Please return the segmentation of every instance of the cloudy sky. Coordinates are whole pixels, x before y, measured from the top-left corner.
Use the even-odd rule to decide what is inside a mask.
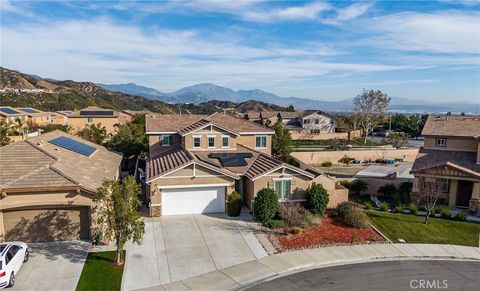
[[[157,2],[135,1],[62,1],[58,2],[1,0],[1,66],[50,78],[109,83],[122,83],[133,82],[168,92],[196,83],[209,82],[235,89],[249,89],[258,88],[284,96],[294,96],[328,100],[351,98],[364,88],[380,89],[393,96],[413,99],[480,102],[480,0],[462,1],[443,0],[439,1],[299,1],[267,2],[259,0],[237,1],[208,0],[204,1],[171,1]]]

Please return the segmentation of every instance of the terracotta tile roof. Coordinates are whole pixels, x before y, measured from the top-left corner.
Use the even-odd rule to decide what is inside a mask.
[[[285,119],[291,119],[298,118],[302,118],[303,112],[299,111],[294,111],[296,112],[280,112],[281,117]]]
[[[457,166],[478,173],[480,176],[480,164],[476,164],[477,154],[474,152],[452,151],[442,150],[432,150],[428,149],[420,148],[411,170],[412,173],[434,167],[441,166],[449,164]]]
[[[57,130],[51,132],[0,148],[0,188],[9,188],[32,187],[78,185],[87,190],[94,192],[102,183],[104,179],[109,179],[118,178],[120,164],[123,156],[109,151],[103,147]],[[65,136],[97,148],[91,156],[87,157],[63,148],[53,145],[47,141],[60,136]]]
[[[253,179],[257,177],[272,171],[280,167],[280,166],[284,163],[267,155],[263,154],[259,154],[253,163],[246,172],[245,174],[249,179]]]
[[[196,122],[191,124],[183,128],[178,131],[179,134],[184,135],[191,132],[199,129],[209,124],[211,124],[210,122],[204,119],[201,119]]]
[[[480,137],[480,116],[450,116],[444,115],[440,116],[436,115],[430,115],[428,118],[426,123],[422,132],[423,135],[444,136]]]
[[[184,130],[186,132],[190,132],[186,128],[192,125],[194,128],[203,124],[206,124],[205,121],[224,128],[234,132],[244,133],[267,132],[273,134],[273,130],[269,128],[232,115],[220,113],[214,113],[208,116],[202,115],[172,115],[148,114],[146,120],[146,132],[178,132]]]
[[[180,146],[177,146],[148,159],[147,162],[147,182],[154,178],[161,176],[165,174],[188,164],[194,161],[193,155],[188,151],[184,149]]]

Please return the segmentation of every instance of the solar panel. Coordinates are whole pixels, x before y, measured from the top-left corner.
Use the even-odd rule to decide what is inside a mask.
[[[96,115],[100,116],[103,115],[103,116],[107,115],[109,116],[113,116],[114,111],[80,111],[80,115],[83,116],[89,115],[98,116]]]
[[[248,165],[244,158],[249,158],[253,157],[252,153],[211,153],[207,156],[210,158],[215,158],[219,159],[222,166],[228,167],[239,166],[243,166]]]
[[[40,111],[30,108],[20,108],[20,110],[21,110],[28,113],[37,113]]]
[[[96,148],[65,136],[62,136],[55,138],[48,141],[50,143],[61,147],[80,154],[88,157],[89,156],[93,154],[96,150]]]
[[[0,108],[0,111],[7,114],[20,114],[19,112],[14,110],[10,108]]]

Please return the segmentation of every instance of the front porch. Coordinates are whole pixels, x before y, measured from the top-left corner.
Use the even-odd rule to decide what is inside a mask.
[[[480,181],[464,177],[460,178],[456,177],[440,176],[433,176],[438,182],[440,184],[441,192],[439,196],[439,204],[445,204],[452,208],[467,209],[471,212],[476,212],[480,207]],[[423,178],[426,176],[420,175],[415,175],[414,187],[412,193],[413,198],[418,197],[421,190],[420,188],[423,183]]]

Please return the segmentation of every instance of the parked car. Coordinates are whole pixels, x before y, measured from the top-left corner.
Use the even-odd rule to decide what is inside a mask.
[[[6,242],[0,244],[0,289],[14,286],[15,282],[15,274],[17,274],[23,264],[28,261],[29,257],[29,252],[27,244],[23,242]]]
[[[423,136],[417,136],[416,135],[415,140],[421,141],[424,141],[425,140]]]

